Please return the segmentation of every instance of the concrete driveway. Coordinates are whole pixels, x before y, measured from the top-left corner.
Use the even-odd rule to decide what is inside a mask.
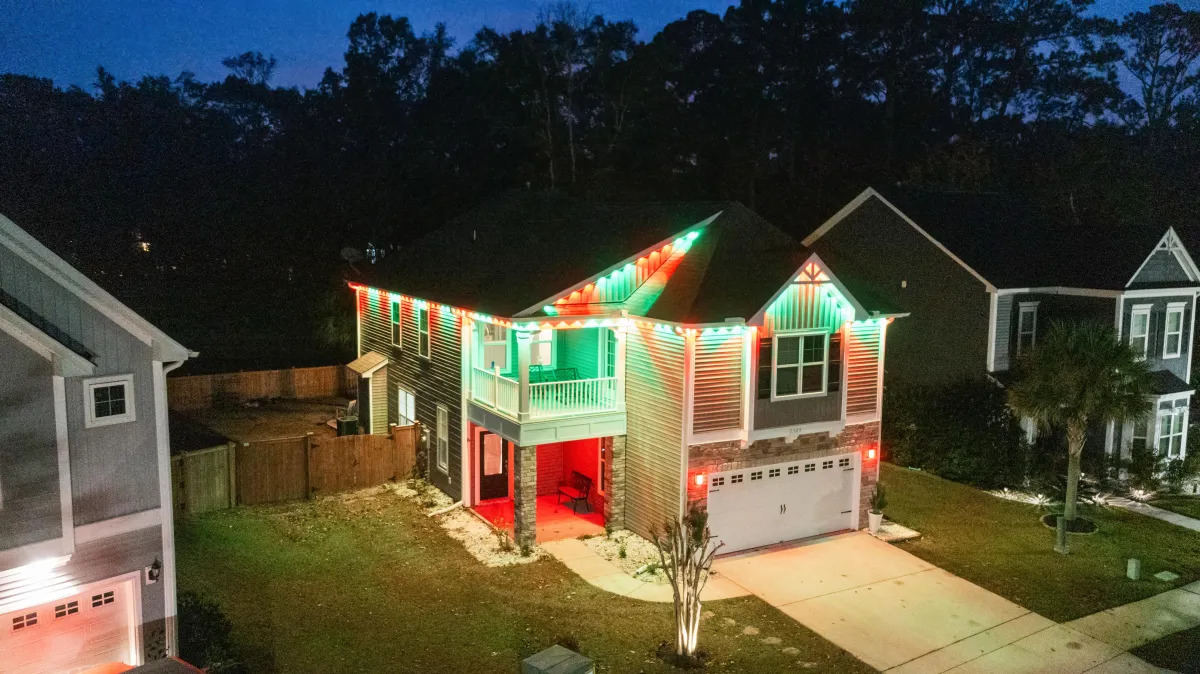
[[[1155,672],[1159,670],[1111,645],[1038,615],[861,531],[719,558],[713,569],[878,670],[898,673],[937,672]]]

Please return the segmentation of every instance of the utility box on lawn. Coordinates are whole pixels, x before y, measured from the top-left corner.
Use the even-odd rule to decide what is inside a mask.
[[[594,674],[595,668],[593,661],[586,657],[561,646],[556,645],[526,659],[522,663],[521,674]]]

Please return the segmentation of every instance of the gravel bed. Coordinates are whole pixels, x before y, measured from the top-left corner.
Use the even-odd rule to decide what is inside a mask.
[[[659,584],[668,584],[668,579],[658,566],[660,562],[659,552],[653,543],[628,530],[617,530],[609,536],[597,536],[585,539],[584,543],[603,558],[614,564],[630,575],[645,582]],[[620,552],[623,543],[627,555],[621,559]],[[642,568],[642,573],[636,573]],[[651,570],[645,569],[649,565]]]

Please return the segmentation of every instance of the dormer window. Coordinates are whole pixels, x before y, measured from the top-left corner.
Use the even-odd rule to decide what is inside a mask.
[[[85,427],[89,428],[128,422],[136,420],[133,379],[132,374],[87,379],[83,381],[85,417]]]

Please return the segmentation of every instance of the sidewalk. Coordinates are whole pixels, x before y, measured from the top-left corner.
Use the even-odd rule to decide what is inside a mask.
[[[1200,520],[1136,501],[1118,497],[1109,499],[1107,503],[1111,506],[1134,512],[1165,521],[1190,530],[1200,532]]]

